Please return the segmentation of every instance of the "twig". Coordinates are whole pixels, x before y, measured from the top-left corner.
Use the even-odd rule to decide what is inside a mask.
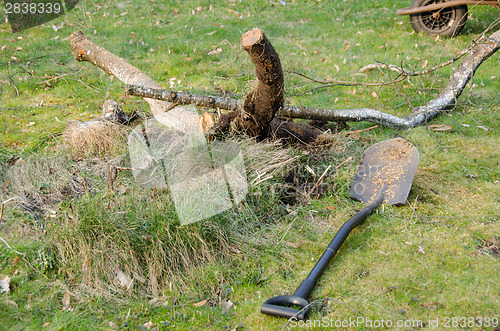
[[[322,180],[327,172],[331,167],[331,165],[329,165],[325,171],[322,174],[316,182],[314,186],[312,188],[308,193],[309,197],[313,191],[319,186]]]
[[[18,119],[22,119],[21,118],[15,115],[8,114],[1,111],[0,110],[0,114],[11,117]]]
[[[42,238],[44,238],[45,232],[45,230],[43,226],[35,212],[28,207],[29,206],[23,203],[20,203],[20,206],[27,211],[33,216],[35,222],[38,226],[40,229],[40,233]]]
[[[115,166],[115,169],[120,170],[134,170],[133,168],[125,167],[123,167]]]
[[[0,241],[1,241],[11,250],[19,255],[25,256],[25,253],[22,253],[12,248],[4,239],[0,237]]]
[[[50,139],[53,138],[55,139],[55,137],[63,135],[62,134],[62,132],[58,132],[54,133],[51,133],[46,137],[36,146],[30,151],[33,152],[34,152],[39,148],[46,142]]]
[[[341,163],[335,167],[335,169],[330,172],[327,177],[329,177],[334,173],[341,167],[352,160],[354,158],[351,156],[349,157]]]
[[[7,200],[2,202],[0,206],[0,224],[1,222],[3,217],[4,207],[5,204],[15,199],[14,197],[12,198],[11,198]],[[1,187],[6,186],[5,184],[8,184],[9,180],[7,180],[7,182]]]
[[[428,74],[441,68],[449,65],[455,62],[471,51],[478,44],[479,40],[483,38],[490,41],[498,43],[496,40],[489,37],[485,37],[485,34],[500,24],[500,19],[497,19],[464,49],[460,51],[459,55],[445,62],[439,64],[429,69],[412,72],[400,66],[382,63],[377,63],[366,65],[358,71],[363,72],[374,69],[386,69],[397,72],[400,74],[397,78],[386,82],[374,83],[369,83],[352,81],[332,80],[322,80],[310,77],[304,74],[288,70],[284,70],[285,72],[302,77],[315,83],[323,84],[323,86],[319,86],[305,91],[299,94],[292,96],[299,96],[310,93],[316,90],[338,86],[383,86],[400,82],[406,80],[410,77],[420,76]]]
[[[296,221],[298,217],[295,217],[294,219],[287,228],[285,232],[280,241],[276,243],[276,245],[280,244],[284,239],[294,222]]]
[[[373,129],[378,128],[378,125],[374,126],[368,128],[352,131],[347,132],[346,135],[354,134],[359,133],[365,132]]]

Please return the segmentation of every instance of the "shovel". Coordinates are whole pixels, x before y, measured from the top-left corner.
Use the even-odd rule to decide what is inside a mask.
[[[261,308],[261,312],[268,315],[290,318],[294,317],[298,320],[307,320],[311,308],[307,300],[319,278],[351,231],[360,224],[384,202],[393,205],[405,205],[417,167],[419,156],[417,149],[409,142],[402,138],[394,138],[376,144],[367,149],[362,157],[350,191],[350,197],[368,204],[349,220],[343,224],[308,276],[301,283],[292,295],[283,295],[266,300]]]

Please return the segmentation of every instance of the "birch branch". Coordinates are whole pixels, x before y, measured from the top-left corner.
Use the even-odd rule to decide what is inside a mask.
[[[332,109],[290,106],[285,105],[278,111],[277,116],[282,117],[309,119],[325,121],[350,121],[357,122],[366,121],[398,129],[407,129],[426,124],[443,112],[454,107],[459,97],[479,66],[500,48],[500,30],[487,37],[485,41],[474,46],[471,51],[464,59],[451,76],[446,86],[437,97],[422,106],[418,107],[407,117],[400,117],[369,108],[345,109]],[[174,92],[161,90],[140,88],[135,86],[127,86],[127,94],[172,101],[177,100],[177,95],[182,95],[179,99],[187,103],[193,103],[201,106],[217,108],[231,110],[236,109],[240,104],[240,100],[195,95],[185,92]],[[202,100],[207,100],[203,104]]]

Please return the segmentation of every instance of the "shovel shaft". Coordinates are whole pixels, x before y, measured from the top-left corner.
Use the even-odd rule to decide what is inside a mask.
[[[343,224],[326,249],[306,279],[304,279],[296,290],[293,295],[307,299],[310,295],[315,285],[329,263],[352,230],[359,225],[370,215],[374,212],[379,205],[383,202],[384,198],[383,194],[379,194],[374,202],[365,207]]]

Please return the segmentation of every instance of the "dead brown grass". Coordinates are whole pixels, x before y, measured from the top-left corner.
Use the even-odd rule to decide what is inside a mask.
[[[47,227],[47,239],[51,244],[61,272],[75,285],[75,289],[92,296],[105,296],[116,299],[139,295],[157,298],[179,290],[187,290],[189,281],[185,278],[197,265],[208,263],[216,264],[242,248],[241,231],[252,231],[249,221],[254,215],[235,215],[256,212],[250,208],[239,208],[203,221],[180,227],[169,191],[146,189],[137,186],[131,173],[121,170],[113,185],[123,190],[109,191],[106,185],[105,172],[110,163],[99,159],[78,162],[81,176],[100,173],[101,183],[95,180],[89,192],[71,203],[71,207],[59,205],[56,216],[50,218]],[[263,185],[267,176],[280,177],[291,167],[294,159],[291,149],[282,147],[279,142],[259,142],[250,139],[239,141],[246,163],[249,186]],[[67,169],[65,179],[74,180]],[[27,188],[33,190],[35,186]]]
[[[123,126],[101,119],[96,119],[84,122],[78,121],[73,121],[68,123],[63,133],[64,140],[71,153],[75,159],[86,157],[97,157],[107,156],[115,154],[123,149],[125,145],[125,130]]]

